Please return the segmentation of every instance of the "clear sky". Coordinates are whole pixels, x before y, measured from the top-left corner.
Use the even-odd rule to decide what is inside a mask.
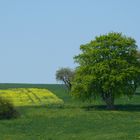
[[[74,69],[75,65],[72,57],[79,53],[79,45],[87,43],[90,41],[96,36],[102,34],[112,31],[123,32],[125,35],[130,36],[136,39],[138,45],[140,46],[140,0],[0,0],[0,82],[3,83],[56,83],[55,77],[55,73],[58,68],[63,67],[70,67]]]

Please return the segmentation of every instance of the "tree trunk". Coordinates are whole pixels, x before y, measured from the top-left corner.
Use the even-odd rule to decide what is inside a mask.
[[[106,102],[107,106],[107,109],[110,110],[114,110],[115,109],[114,102]]]
[[[113,95],[110,93],[104,93],[102,97],[104,102],[106,103],[108,111],[109,110],[114,110],[115,109],[114,102],[114,95]]]

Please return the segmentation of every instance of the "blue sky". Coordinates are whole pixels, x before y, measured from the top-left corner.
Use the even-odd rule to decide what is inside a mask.
[[[4,0],[0,0],[0,82],[3,83],[56,83],[55,77],[55,73],[58,68],[63,67],[69,67],[73,68],[77,65],[75,65],[72,57],[79,53],[79,45],[87,43],[91,40],[96,36],[102,34],[112,31],[123,32],[125,35],[130,36],[136,39],[138,45],[140,46],[140,0]]]

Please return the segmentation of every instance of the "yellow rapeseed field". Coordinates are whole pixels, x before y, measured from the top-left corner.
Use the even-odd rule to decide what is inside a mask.
[[[7,99],[11,101],[16,106],[31,106],[36,105],[34,106],[43,105],[43,106],[46,105],[46,106],[53,105],[61,105],[63,104],[63,100],[59,98],[51,92],[50,91],[46,89],[30,88],[16,88],[12,89],[5,89],[0,90],[0,97],[6,98]]]

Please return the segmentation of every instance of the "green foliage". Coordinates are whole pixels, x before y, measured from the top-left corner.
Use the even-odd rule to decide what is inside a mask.
[[[71,90],[72,85],[72,81],[74,77],[74,72],[75,74],[74,70],[73,70],[69,68],[60,68],[60,69],[56,71],[56,80],[61,81],[62,81],[69,90]]]
[[[138,59],[137,50],[137,46],[135,40],[129,37],[127,37],[121,34],[122,33],[117,33],[111,32],[106,35],[102,35],[98,37],[97,36],[94,40],[89,43],[85,45],[81,45],[80,49],[82,53],[75,57],[75,60],[79,65],[76,70],[75,78],[73,84],[72,94],[77,97],[82,99],[83,100],[92,100],[92,99],[97,97],[101,97],[106,104],[110,107],[114,105],[114,99],[123,95],[127,95],[128,97],[132,97],[132,96],[135,92],[137,86],[139,85],[140,81],[140,64]]]
[[[0,119],[7,119],[14,118],[18,117],[19,114],[11,102],[8,100],[0,97]]]

